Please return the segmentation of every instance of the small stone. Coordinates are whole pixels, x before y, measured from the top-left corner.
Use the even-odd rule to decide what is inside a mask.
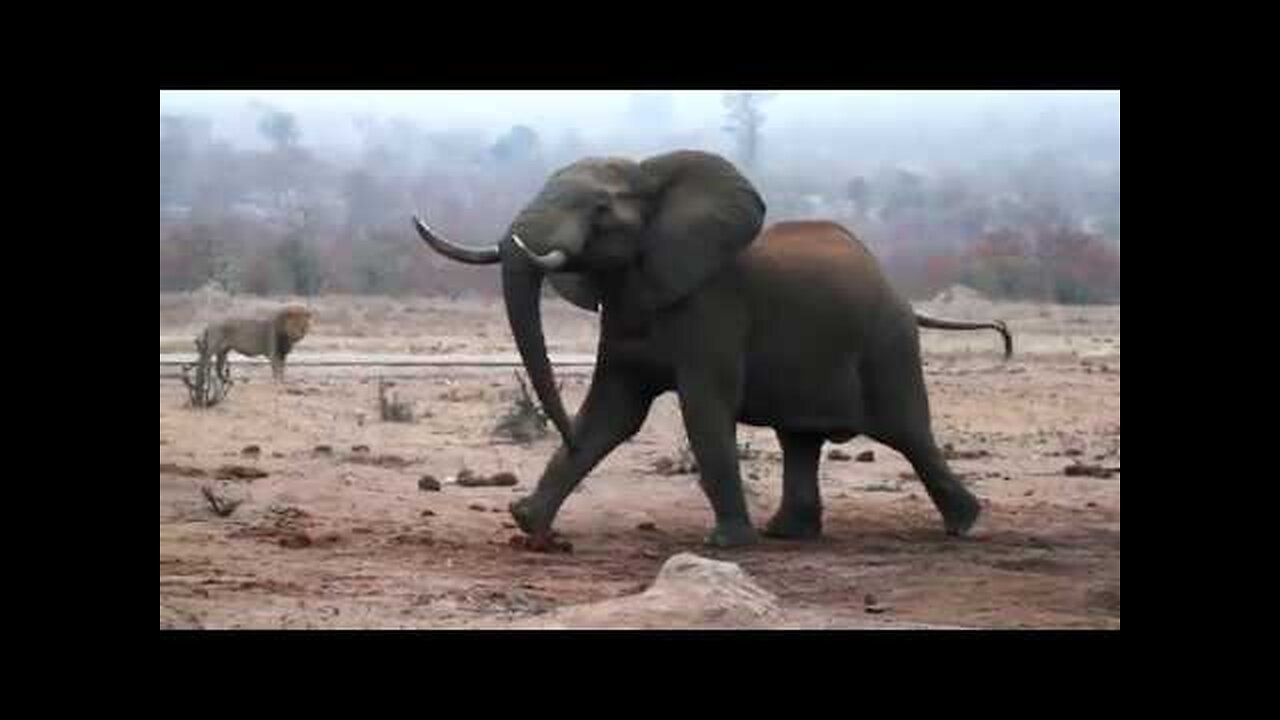
[[[552,553],[571,553],[573,548],[571,543],[556,535],[541,535],[537,536],[515,535],[509,539],[509,544],[514,547],[535,552]]]
[[[487,508],[483,505],[478,503],[474,503],[470,505],[467,508],[474,511],[483,512],[487,511]]]
[[[333,451],[332,447],[328,445],[321,444],[314,447],[313,452],[318,455],[332,455]]]
[[[655,522],[646,521],[640,523],[636,526],[638,530],[649,532],[655,532],[657,529]]]
[[[867,593],[864,598],[864,611],[871,614],[880,614],[886,612],[891,608],[887,605],[883,604],[873,594]]]
[[[241,454],[245,456],[251,456],[255,457],[261,454],[261,447],[255,444],[245,446],[241,451]]]
[[[1097,507],[1097,503],[1091,501],[1086,503],[1086,507],[1091,508],[1095,508]]]
[[[276,451],[271,453],[272,457],[275,458],[281,458],[285,457],[284,453]]]
[[[427,491],[436,492],[440,491],[442,487],[440,482],[430,474],[421,477],[418,483],[418,488],[423,491]]]
[[[371,448],[367,445],[360,444],[362,445],[353,445],[351,449],[352,453],[369,453]]]
[[[312,543],[311,538],[303,533],[293,533],[280,538],[277,543],[282,547],[295,549],[309,547]]]
[[[874,452],[871,450],[865,450],[857,455],[855,459],[859,462],[874,462],[875,458]]]
[[[1024,496],[1028,497],[1033,495],[1034,494],[1034,490],[1029,490],[1024,491],[1023,496]]]
[[[433,510],[429,509],[423,509],[420,514],[421,517],[433,517],[437,514]]]
[[[252,480],[268,476],[267,472],[256,468],[238,465],[223,465],[216,471],[215,476],[220,479],[231,480]]]
[[[509,472],[498,473],[488,477],[475,474],[469,470],[463,470],[457,475],[456,484],[465,487],[510,487],[518,484],[518,479],[513,473]]]

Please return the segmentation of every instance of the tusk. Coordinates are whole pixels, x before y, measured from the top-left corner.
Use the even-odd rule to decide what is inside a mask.
[[[469,264],[492,264],[499,262],[499,251],[497,247],[482,249],[467,248],[456,244],[435,233],[415,215],[413,221],[418,234],[428,245],[441,254],[454,260]]]
[[[567,263],[568,257],[564,251],[557,249],[540,256],[526,246],[517,234],[512,233],[511,238],[517,247],[526,254],[529,259],[545,271],[552,272],[559,270]]]

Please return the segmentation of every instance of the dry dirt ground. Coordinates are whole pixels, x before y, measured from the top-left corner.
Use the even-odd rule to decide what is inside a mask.
[[[701,546],[713,517],[693,475],[654,469],[679,455],[685,440],[674,395],[662,397],[639,435],[606,458],[566,503],[556,523],[572,552],[537,553],[515,547],[506,504],[530,490],[557,443],[553,435],[523,445],[494,438],[492,430],[519,392],[511,371],[458,368],[291,367],[284,386],[273,385],[263,365],[234,364],[238,382],[223,405],[199,412],[186,407],[186,390],[162,371],[160,386],[160,599],[162,628],[446,628],[528,626],[551,611],[633,595],[647,587],[666,558],[684,551],[736,563],[789,613],[768,627],[843,627],[935,625],[980,628],[1120,628],[1120,307],[1071,308],[987,302],[959,293],[918,307],[953,318],[1005,318],[1015,335],[1015,359],[1002,363],[996,334],[922,331],[935,432],[956,451],[952,465],[982,499],[986,511],[970,538],[947,539],[922,487],[901,455],[865,439],[825,447],[821,470],[826,536],[815,542],[766,541],[749,549],[715,550]],[[337,351],[434,354],[512,352],[499,301],[322,298],[309,301],[317,313],[312,333],[295,353]],[[161,294],[161,351],[187,351],[200,324],[232,313],[261,311],[285,301]],[[740,427],[749,504],[758,526],[779,503],[781,465],[778,443],[769,429]],[[594,316],[549,299],[544,317],[552,352],[592,353],[596,340]],[[394,391],[421,415],[412,423],[381,422],[378,412],[377,377],[393,379]],[[516,487],[465,487],[453,481],[463,468],[485,476],[508,470],[519,479]],[[588,368],[560,371],[567,407],[577,407],[586,390]],[[1078,462],[1113,469],[1109,478],[1064,472]],[[225,517],[214,513],[202,490],[239,505]],[[438,492],[418,488],[424,474],[441,481]],[[829,459],[831,449],[856,459]]]

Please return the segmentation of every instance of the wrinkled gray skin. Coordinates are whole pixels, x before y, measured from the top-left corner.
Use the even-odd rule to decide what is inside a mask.
[[[764,534],[784,538],[818,537],[822,523],[817,471],[822,444],[865,434],[905,454],[923,481],[949,535],[967,533],[980,514],[979,502],[950,471],[932,436],[916,323],[952,329],[993,328],[1010,338],[1000,323],[958,323],[919,316],[890,288],[874,258],[847,230],[826,222],[781,223],[760,234],[766,207],[755,189],[728,161],[710,154],[682,150],[636,162],[623,159],[586,159],[555,172],[494,249],[468,249],[439,236],[415,217],[417,231],[432,248],[456,260],[476,264],[501,263],[505,304],[515,341],[540,402],[564,439],[532,493],[509,507],[523,532],[545,538],[563,501],[604,456],[639,430],[656,395],[676,390],[688,436],[716,522],[707,542],[717,546],[744,545],[758,540],[744,498],[737,454],[737,423],[774,427],[784,453],[783,500]],[[602,313],[598,357],[591,386],[575,420],[571,422],[557,391],[541,325],[540,290],[547,277],[561,295],[578,306]]]

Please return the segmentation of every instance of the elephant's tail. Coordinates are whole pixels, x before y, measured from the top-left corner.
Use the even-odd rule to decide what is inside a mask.
[[[919,326],[926,329],[963,330],[994,329],[1002,335],[1004,343],[1005,359],[1011,358],[1013,350],[1012,337],[1005,323],[999,320],[984,322],[971,322],[947,320],[928,316],[916,311],[915,316]]]

